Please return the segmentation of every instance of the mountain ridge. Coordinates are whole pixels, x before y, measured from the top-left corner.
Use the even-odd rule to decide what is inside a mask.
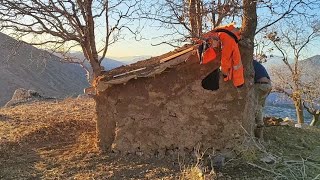
[[[309,81],[313,81],[315,77],[316,78],[320,79],[319,66],[320,68],[320,55],[316,55],[306,59],[299,62],[299,67],[301,68],[302,72],[301,80],[304,81],[308,82]],[[276,110],[281,112],[279,113],[286,114],[282,110],[291,111],[289,112],[294,112],[294,106],[293,102],[290,98],[283,94],[277,92],[273,92],[267,97],[266,102],[267,110],[271,107],[281,107]],[[283,64],[280,66],[269,67],[268,71],[281,71],[281,73],[290,73],[287,67],[285,67],[285,64]],[[277,84],[277,78],[271,73],[269,73],[273,84]],[[308,119],[310,120],[311,118],[312,117],[308,114],[310,113],[305,112],[304,116]],[[289,114],[293,117],[295,117],[295,113],[292,114],[288,113],[287,113],[289,117]],[[269,111],[269,115],[271,113],[270,109]],[[282,109],[281,111],[279,110]]]
[[[105,57],[101,63],[101,65],[106,69],[104,70],[109,70],[122,66],[127,65],[127,63],[123,62],[107,57]],[[83,53],[78,51],[76,52],[71,52],[69,55],[70,57],[75,58],[79,60],[81,60],[86,59]],[[91,69],[91,67],[88,61],[86,60],[85,62],[85,66],[90,69]]]
[[[13,93],[16,89],[21,88],[30,89],[38,92],[41,94],[52,97],[63,98],[69,96],[77,95],[82,93],[84,88],[89,85],[85,77],[85,71],[79,65],[75,64],[62,63],[60,58],[46,51],[38,49],[24,42],[16,40],[7,35],[0,32],[0,100],[0,106],[4,105],[6,102],[10,100]]]

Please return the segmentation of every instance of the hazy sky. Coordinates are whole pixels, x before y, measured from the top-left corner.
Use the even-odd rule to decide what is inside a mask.
[[[151,46],[161,41],[165,40],[165,38],[159,39],[154,39],[154,37],[159,37],[164,34],[168,33],[168,30],[163,28],[159,29],[160,28],[156,27],[160,25],[154,22],[151,24],[146,23],[141,33],[141,34],[145,40],[137,41],[129,35],[124,34],[124,38],[120,40],[114,44],[109,47],[106,56],[116,57],[135,56],[157,56],[173,50],[174,48],[168,45]],[[319,54],[320,46],[320,41],[318,38],[318,41],[314,42],[309,46],[307,48],[304,54],[305,57],[310,57]],[[258,9],[258,26],[267,22],[263,22],[270,17],[272,18],[274,15],[269,13],[268,9]],[[80,47],[74,50],[81,51]],[[238,26],[239,26],[241,22],[237,22]],[[225,22],[224,25],[228,23],[230,22]],[[46,38],[46,35],[41,37]],[[134,26],[135,24],[131,24]],[[96,30],[99,31],[99,29]],[[100,31],[103,32],[103,30]]]
[[[130,56],[142,56],[144,55],[157,56],[173,50],[174,50],[174,48],[168,45],[166,45],[152,46],[152,40],[147,40],[136,42],[138,41],[132,40],[123,40],[119,42],[110,47],[109,52],[108,50],[107,56],[119,57]],[[309,44],[305,49],[303,53],[304,58],[307,58],[315,55],[319,55],[320,53],[320,39],[316,40],[318,41],[314,41]],[[280,55],[279,53],[275,52],[272,53]]]
[[[141,34],[149,40],[145,40],[137,42],[132,38],[125,38],[125,40],[122,40],[111,46],[108,51],[107,56],[121,57],[126,56],[136,56],[147,55],[156,56],[170,51],[174,49],[174,48],[168,45],[152,46],[155,42],[159,42],[159,40],[150,40],[154,37],[159,36],[166,33],[166,31],[164,28],[160,29],[152,27],[147,26],[143,30]],[[271,14],[268,8],[258,8],[258,28],[267,23],[268,22],[264,22],[269,18],[277,18],[277,15]],[[310,57],[315,55],[320,54],[320,39],[316,40],[318,41],[314,41],[304,50],[303,54],[304,58]],[[241,21],[237,21],[237,26],[241,25]],[[280,21],[277,25],[281,25]],[[225,22],[224,25],[228,23],[230,22]],[[278,12],[283,11],[279,9]],[[302,20],[301,23],[305,23]],[[274,54],[278,54],[276,51]]]
[[[168,45],[151,46],[152,42],[151,40],[147,40],[136,42],[138,41],[132,40],[122,40],[122,41],[115,44],[111,46],[107,56],[121,57],[128,56],[140,56],[144,55],[157,56],[173,50],[174,48]]]

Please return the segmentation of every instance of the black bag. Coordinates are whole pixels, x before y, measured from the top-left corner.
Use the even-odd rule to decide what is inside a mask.
[[[220,75],[219,77],[220,71],[221,70],[217,69],[215,70],[205,77],[202,81],[202,87],[207,90],[212,90],[212,91],[220,89],[219,88],[219,83]]]

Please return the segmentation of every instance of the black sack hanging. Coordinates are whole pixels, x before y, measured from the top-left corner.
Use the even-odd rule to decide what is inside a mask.
[[[217,69],[215,70],[205,77],[202,81],[202,87],[207,90],[212,90],[212,91],[220,89],[219,88],[219,82],[220,76],[219,78],[220,71],[221,70]]]

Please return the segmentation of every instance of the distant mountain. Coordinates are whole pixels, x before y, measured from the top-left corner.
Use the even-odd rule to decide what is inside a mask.
[[[106,69],[104,70],[110,70],[121,66],[126,65],[126,63],[118,61],[119,60],[115,60],[110,58],[104,58],[102,62],[102,66]],[[80,60],[84,60],[85,58],[85,57],[82,52],[72,52],[70,55],[71,57],[76,58]],[[85,62],[86,67],[89,67],[91,69],[90,65],[88,61]]]
[[[280,93],[275,92],[271,92],[273,93],[270,93],[266,100],[266,104],[269,105],[276,106],[289,105],[293,105],[293,101],[285,95]]]
[[[139,61],[148,59],[152,57],[152,56],[147,55],[144,55],[140,56],[133,56],[117,57],[107,57],[118,61],[120,61],[126,64],[131,64]]]
[[[85,71],[79,65],[73,64],[61,63],[59,57],[53,55],[43,50],[40,50],[32,46],[20,41],[18,41],[0,32],[0,106],[1,106],[11,99],[14,91],[19,88],[31,89],[36,91],[43,95],[51,97],[65,97],[80,94],[82,93],[84,88],[89,86],[85,76]]]
[[[312,69],[317,68],[319,72],[320,68],[318,68],[320,64],[320,55],[317,55],[303,60],[301,60],[299,61],[299,65],[304,69],[308,69],[310,68]],[[266,62],[262,63],[269,71],[269,69],[278,68],[284,68],[285,66],[284,62],[282,61],[282,57],[278,56],[274,56],[269,58],[268,59]],[[293,59],[289,59],[289,62],[290,64],[293,63]]]
[[[122,62],[112,59],[108,58],[104,58],[104,60],[102,62],[102,66],[106,67],[105,68],[105,70],[110,70],[118,67],[127,65],[126,63]]]
[[[312,80],[311,76],[317,76],[319,79],[320,73],[320,55],[317,55],[304,60],[299,61],[299,66],[302,70],[302,80],[304,81],[308,80]],[[273,82],[274,83],[280,83],[276,81],[279,79],[273,76],[276,76],[271,72],[274,71],[278,71],[281,73],[289,73],[288,69],[278,56],[275,58],[268,62],[263,64],[268,70],[270,75]],[[268,96],[267,100],[267,104],[272,105],[288,105],[293,103],[291,99],[282,94],[276,93],[272,93]],[[279,64],[275,64],[279,61],[282,62]]]
[[[269,58],[268,58],[266,62],[262,63],[265,66],[267,70],[280,66],[284,65],[283,60],[282,62],[282,57],[278,56],[273,56]],[[289,61],[292,61],[290,58]]]
[[[302,75],[302,80],[307,80],[308,77],[316,75],[316,76],[320,76],[320,55],[316,55],[316,56],[311,57],[304,60],[300,60],[298,64],[298,67]],[[272,76],[275,72],[285,75],[287,72],[289,76],[290,74],[290,72],[288,68],[281,59],[280,57],[273,57],[275,58],[271,58],[270,60],[263,64],[270,73],[268,73]],[[289,60],[293,68],[293,60]],[[270,77],[274,80],[276,80],[277,79]]]
[[[314,71],[320,72],[320,55],[316,55],[316,56],[311,57],[307,59],[303,60],[299,63],[303,69],[303,70],[307,71],[312,70],[316,70]]]

